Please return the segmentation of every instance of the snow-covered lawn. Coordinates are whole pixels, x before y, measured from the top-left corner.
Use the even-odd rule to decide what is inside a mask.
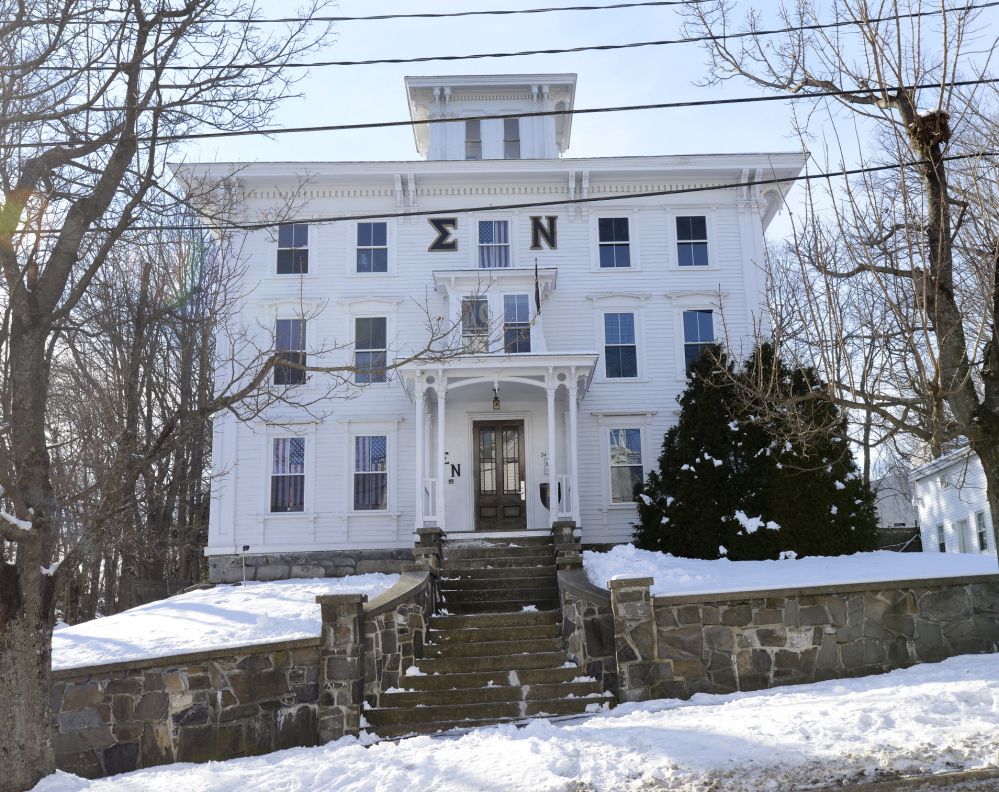
[[[113,616],[94,620],[58,630],[53,634],[53,670],[144,659],[175,654],[265,643],[319,636],[321,627],[320,611],[315,599],[317,595],[356,592],[367,594],[369,600],[391,587],[398,579],[399,575],[366,574],[340,578],[302,579],[229,585],[183,594],[135,608]]]
[[[698,694],[688,702],[669,700],[621,705],[617,709],[580,720],[558,722],[534,721],[521,730],[512,726],[482,727],[456,739],[423,737],[365,747],[365,740],[347,738],[320,748],[290,750],[259,757],[202,765],[174,765],[92,782],[59,772],[39,783],[34,792],[314,792],[507,792],[622,792],[719,789],[743,792],[779,792],[849,781],[873,780],[883,773],[917,774],[999,766],[999,655],[960,657],[877,676],[721,696]]]
[[[653,595],[677,595],[734,592],[762,589],[844,584],[989,574],[999,574],[999,564],[995,556],[951,553],[901,553],[881,551],[834,557],[808,557],[794,560],[762,561],[699,560],[674,557],[668,554],[639,550],[631,545],[622,545],[606,553],[583,552],[584,568],[591,582],[605,588],[608,581],[617,578],[653,577],[655,581],[651,590]]]

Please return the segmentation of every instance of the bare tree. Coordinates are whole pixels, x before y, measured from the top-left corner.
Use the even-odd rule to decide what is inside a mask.
[[[997,262],[994,145],[984,133],[990,89],[968,83],[983,75],[997,44],[975,8],[951,2],[836,0],[826,5],[804,0],[778,11],[783,34],[763,35],[766,22],[757,12],[735,21],[732,2],[687,5],[685,13],[689,33],[708,36],[709,84],[737,77],[774,92],[834,94],[817,100],[827,113],[811,112],[801,123],[803,143],[815,143],[818,131],[827,136],[838,159],[846,159],[844,139],[867,140],[863,164],[876,168],[836,183],[809,184],[804,215],[796,219],[794,236],[771,263],[771,271],[790,283],[774,313],[776,340],[828,383],[803,398],[827,400],[867,416],[868,443],[886,442],[899,433],[915,436],[937,455],[959,436],[967,439],[985,467],[993,525],[999,539],[999,330],[996,326]],[[761,382],[754,397],[782,401]],[[819,168],[840,165],[812,158]]]

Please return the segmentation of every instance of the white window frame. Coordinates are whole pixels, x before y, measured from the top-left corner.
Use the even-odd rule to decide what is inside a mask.
[[[284,422],[266,424],[260,440],[262,444],[262,463],[261,470],[263,478],[261,513],[265,519],[288,521],[300,520],[311,523],[315,514],[314,497],[316,465],[315,456],[316,421],[289,420]],[[271,512],[271,479],[273,467],[273,440],[286,437],[297,437],[305,439],[305,477],[304,510],[300,512]],[[258,540],[258,544],[264,544]]]
[[[468,233],[470,242],[469,247],[470,252],[469,263],[471,269],[481,270],[486,273],[495,270],[515,269],[518,259],[517,234],[519,229],[515,217],[511,215],[495,216],[484,216],[480,214],[470,215]],[[504,221],[508,223],[509,241],[508,247],[509,253],[509,267],[501,268],[483,268],[479,266],[479,221]]]
[[[364,298],[356,300],[339,301],[345,310],[344,338],[350,339],[343,349],[343,364],[350,366],[354,364],[356,318],[386,318],[386,362],[390,364],[396,351],[397,329],[397,313],[403,300],[398,298]],[[394,371],[386,371],[386,381],[354,386],[370,389],[387,388],[393,385]]]
[[[945,525],[942,522],[936,525],[936,544],[939,552],[943,553],[947,553],[947,546]]]
[[[521,291],[506,291],[497,295],[497,301],[499,308],[499,338],[497,343],[498,351],[505,354],[518,355],[537,353],[535,328],[536,312],[536,307],[533,294]],[[528,315],[527,328],[531,351],[526,353],[507,353],[505,341],[506,327],[506,299],[508,297],[520,296],[527,298]]]
[[[344,466],[345,476],[343,483],[344,501],[347,506],[345,512],[348,517],[384,519],[399,517],[397,485],[398,477],[398,424],[404,419],[396,418],[387,420],[360,420],[350,419],[343,421],[347,426],[343,451],[346,455],[346,462]],[[354,475],[354,459],[355,437],[385,435],[387,439],[387,501],[385,510],[355,510],[353,497]]]
[[[667,230],[667,261],[671,269],[681,272],[709,272],[719,269],[719,254],[717,228],[717,213],[718,207],[714,205],[693,205],[689,206],[675,206],[666,210]],[[679,242],[676,229],[676,217],[702,216],[706,217],[708,254],[708,266],[680,266],[677,246]],[[738,222],[733,219],[733,231],[738,232]]]
[[[382,220],[355,220],[348,226],[349,230],[345,252],[347,276],[362,279],[383,278],[397,274],[397,224],[390,219]],[[363,273],[357,271],[357,243],[358,225],[363,222],[386,222],[387,262],[387,272],[380,272]]]
[[[683,312],[693,310],[712,310],[715,342],[721,344],[724,340],[724,327],[722,322],[724,301],[728,296],[728,292],[690,290],[686,291],[667,293],[666,297],[672,301],[674,368],[676,380],[684,383],[687,378],[685,359],[683,320]]]
[[[280,234],[276,225],[273,230],[273,238],[269,240],[267,247],[268,253],[268,277],[280,280],[287,280],[297,278],[309,278],[315,275],[317,260],[319,225],[314,222],[314,218],[297,218],[280,224],[305,225],[309,226],[308,237],[308,244],[305,248],[308,252],[308,272],[303,274],[292,273],[282,274],[277,273],[277,264],[279,245],[278,238]]]
[[[389,504],[389,469],[391,464],[388,433],[378,432],[366,433],[356,432],[351,434],[351,440],[349,466],[350,481],[351,485],[350,492],[350,512],[367,513],[371,512],[386,513],[390,511]],[[357,509],[355,501],[357,476],[362,475],[368,476],[381,474],[385,475],[385,504],[383,509]],[[356,464],[357,460],[356,447],[358,439],[364,437],[384,437],[386,458],[384,471],[376,471],[366,472],[357,470]]]
[[[976,544],[980,553],[985,553],[990,551],[991,547],[989,524],[985,510],[980,510],[974,513],[974,523]],[[981,538],[984,534],[985,541],[985,547],[982,547]]]
[[[651,427],[652,421],[657,412],[618,413],[596,413],[600,438],[599,442],[601,471],[601,510],[618,511],[635,511],[637,505],[633,502],[619,503],[613,502],[610,479],[611,458],[610,453],[610,430],[615,429],[639,429],[641,433],[643,481],[647,479],[650,468],[650,440],[652,436]]]
[[[637,209],[622,209],[618,211],[605,211],[592,213],[590,217],[590,226],[591,270],[595,272],[608,273],[620,273],[642,271],[640,222],[641,212]],[[599,219],[618,218],[627,217],[629,225],[630,267],[624,267],[604,268],[600,267]]]
[[[649,381],[648,346],[646,342],[645,323],[645,305],[652,295],[632,293],[612,293],[600,295],[588,295],[587,299],[594,304],[594,336],[599,352],[599,357],[594,375],[594,383],[619,383],[623,384]],[[635,318],[637,377],[607,378],[606,373],[605,349],[606,345],[604,315],[610,313],[633,313]]]
[[[375,353],[380,352],[384,353],[385,371],[381,372],[374,371],[373,374],[380,374],[385,378],[380,381],[358,382],[357,378],[360,374],[359,369],[352,372],[353,385],[360,387],[387,384],[391,378],[391,373],[387,368],[390,362],[390,356],[391,350],[389,342],[389,316],[382,314],[369,316],[354,316],[352,332],[352,358],[351,365],[357,368],[357,353]],[[385,348],[374,347],[359,350],[356,346],[357,338],[357,322],[365,320],[383,319],[385,326]]]
[[[308,347],[309,349],[310,326],[313,320],[300,316],[288,317],[279,315],[274,318],[273,332],[274,342],[274,348],[276,352],[297,352],[305,356],[305,365],[308,365],[309,356]],[[299,350],[277,350],[277,323],[281,321],[297,321],[303,322],[303,348]],[[271,372],[271,385],[276,388],[301,387],[309,384],[310,377],[308,372],[302,371],[303,381],[299,383],[284,383],[280,384],[276,382],[277,367],[282,364],[277,364]]]

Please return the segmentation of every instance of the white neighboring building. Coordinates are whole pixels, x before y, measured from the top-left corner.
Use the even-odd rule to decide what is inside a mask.
[[[978,458],[968,447],[947,454],[915,469],[910,473],[914,502],[918,513],[924,552],[939,552],[996,554],[995,540],[987,497],[987,489],[984,471]]]
[[[356,375],[357,399],[329,401],[323,420],[286,407],[273,409],[252,425],[220,417],[214,442],[215,487],[207,548],[212,580],[238,579],[243,559],[258,578],[391,570],[408,556],[415,526],[437,525],[449,532],[548,531],[555,520],[575,520],[586,545],[627,542],[635,519],[634,491],[658,456],[664,432],[675,421],[687,363],[706,344],[726,337],[737,356],[762,315],[764,232],[804,163],[798,152],[570,159],[560,156],[569,146],[572,116],[462,121],[466,117],[573,108],[575,74],[406,78],[413,119],[447,118],[455,121],[413,127],[421,162],[208,163],[177,168],[185,180],[238,172],[242,211],[251,219],[272,211],[306,182],[293,224],[247,234],[242,323],[258,330],[258,344],[323,363],[379,366],[420,348],[427,337],[424,310],[449,319],[466,354],[438,364],[407,364],[392,372]],[[775,184],[628,198],[628,194],[739,184],[770,178]],[[611,200],[510,209],[503,205],[590,198]],[[295,386],[305,397],[323,391],[316,378]],[[278,370],[279,382],[292,383],[301,372]]]

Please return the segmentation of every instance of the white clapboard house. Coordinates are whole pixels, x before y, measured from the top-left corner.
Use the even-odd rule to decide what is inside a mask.
[[[799,153],[768,153],[568,158],[572,115],[481,119],[486,116],[572,109],[576,79],[571,73],[406,78],[412,119],[450,121],[413,126],[419,161],[214,163],[178,167],[184,180],[237,172],[241,215],[248,219],[271,216],[294,197],[294,215],[279,227],[247,234],[241,323],[268,336],[289,359],[358,365],[348,399],[335,398],[309,411],[278,405],[252,423],[219,418],[214,441],[215,480],[207,554],[215,581],[240,575],[244,564],[259,578],[392,569],[412,546],[414,526],[439,525],[450,535],[468,532],[549,532],[553,521],[575,520],[587,545],[628,542],[636,515],[633,499],[675,417],[687,366],[707,344],[725,337],[735,347],[749,340],[764,297],[764,232],[804,163]],[[427,315],[450,321],[457,353],[432,363],[418,362],[382,371],[427,343]],[[323,377],[278,367],[275,387],[293,387],[306,399],[323,392]],[[620,115],[621,125],[641,122],[637,115]]]
[[[987,485],[983,468],[977,456],[966,446],[913,469],[909,477],[912,487],[914,504],[918,513],[923,552],[940,552],[996,554],[995,540],[987,495]]]

